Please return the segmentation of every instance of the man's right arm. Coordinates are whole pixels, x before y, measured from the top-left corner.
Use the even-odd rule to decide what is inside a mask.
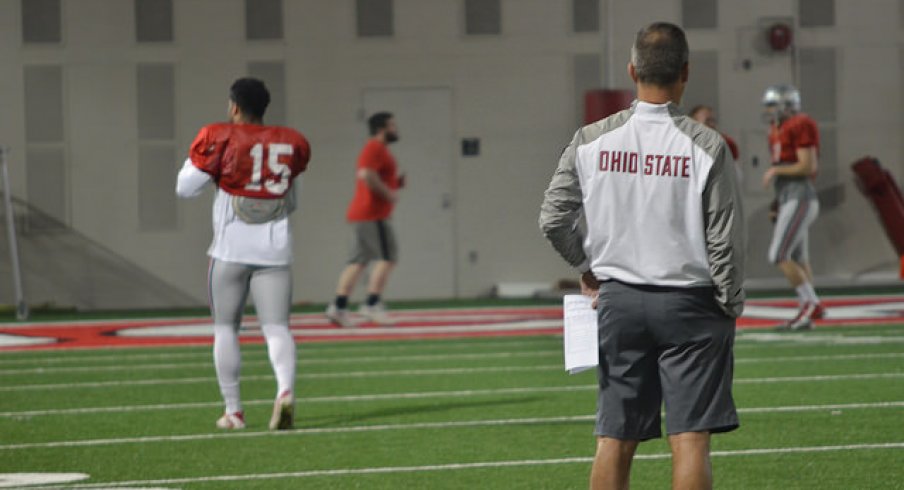
[[[360,168],[357,173],[357,177],[362,180],[369,189],[383,199],[392,203],[396,203],[397,197],[395,191],[384,183],[377,172],[369,168]]]
[[[567,148],[563,151],[557,168],[544,197],[539,218],[539,225],[544,234],[561,256],[571,265],[583,273],[590,270],[590,262],[583,248],[583,238],[578,225],[578,220],[581,216],[583,198],[576,166],[576,152],[580,134],[580,129]]]

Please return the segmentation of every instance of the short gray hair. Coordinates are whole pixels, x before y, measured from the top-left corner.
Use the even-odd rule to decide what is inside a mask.
[[[635,68],[635,73],[639,82],[660,86],[670,86],[679,80],[683,68],[688,61],[689,48],[685,34],[681,28],[674,24],[663,22],[656,22],[642,29],[638,33],[631,51],[631,62]]]

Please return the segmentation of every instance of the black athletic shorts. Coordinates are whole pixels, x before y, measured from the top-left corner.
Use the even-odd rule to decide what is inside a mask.
[[[722,432],[734,430],[739,424],[731,390],[733,375],[733,346],[735,331],[735,320],[723,313],[716,301],[712,287],[682,288],[629,285],[615,281],[605,281],[600,288],[598,312],[600,363],[598,371],[599,387],[596,435],[625,440],[644,440],[661,437],[661,409],[664,401],[666,418],[666,430],[669,435],[686,432]]]

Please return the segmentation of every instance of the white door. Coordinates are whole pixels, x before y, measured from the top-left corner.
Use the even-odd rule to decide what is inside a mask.
[[[454,225],[454,214],[452,158],[453,154],[452,103],[451,90],[447,88],[369,88],[364,91],[363,108],[365,118],[381,110],[393,113],[397,125],[400,139],[389,148],[397,160],[400,172],[405,174],[406,186],[401,191],[392,219],[399,247],[399,262],[389,281],[388,296],[406,298],[447,298],[456,296]]]

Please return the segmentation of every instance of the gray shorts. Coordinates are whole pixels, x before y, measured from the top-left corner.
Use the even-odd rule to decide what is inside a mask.
[[[292,278],[289,266],[257,266],[211,259],[208,273],[209,301],[214,323],[218,325],[231,325],[238,331],[249,291],[253,297],[256,315],[261,325],[288,325],[292,293]]]
[[[644,440],[661,437],[661,405],[665,404],[666,430],[669,435],[687,432],[724,432],[736,429],[739,423],[731,392],[733,373],[733,344],[735,333],[735,321],[723,313],[715,300],[712,288],[671,288],[629,285],[614,281],[606,281],[601,285],[599,297],[599,334],[600,353],[598,410],[595,435],[625,440]]]
[[[398,258],[397,244],[393,228],[388,220],[381,220],[377,221],[364,221],[352,223],[354,230],[354,236],[349,257],[348,263],[363,264],[377,260],[396,262]]]
[[[819,203],[814,197],[812,199],[791,199],[780,203],[772,239],[768,253],[768,258],[771,263],[778,263],[790,260],[803,264],[809,262],[808,243],[808,230],[819,214]]]

